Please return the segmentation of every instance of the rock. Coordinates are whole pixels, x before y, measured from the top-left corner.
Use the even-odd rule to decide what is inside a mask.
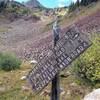
[[[65,78],[69,77],[71,74],[68,70],[67,72],[62,72],[60,76],[60,77]]]
[[[62,88],[60,88],[60,93],[64,91],[64,89]]]
[[[85,96],[83,100],[100,100],[100,88],[95,90],[89,94]]]
[[[61,92],[61,96],[62,96],[66,93],[65,92],[66,91]]]
[[[26,73],[28,71],[22,71],[22,73]]]
[[[31,89],[27,86],[22,86],[22,91],[29,91]]]
[[[67,92],[67,95],[70,95],[71,93],[69,89]]]
[[[32,60],[31,59],[30,64],[36,64],[39,63],[35,60]]]
[[[19,79],[24,80],[26,80],[27,77],[25,76],[23,76]]]
[[[71,75],[71,72],[69,71],[66,72],[67,75]]]
[[[0,87],[0,93],[3,92],[7,91],[6,90],[6,88],[4,87]]]
[[[65,92],[63,88],[60,88],[60,94],[63,95],[65,94]]]
[[[77,86],[77,84],[73,82],[73,83],[70,84],[70,86]]]

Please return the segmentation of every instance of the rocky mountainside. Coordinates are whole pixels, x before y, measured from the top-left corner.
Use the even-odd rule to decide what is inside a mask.
[[[41,5],[39,1],[35,0],[30,0],[24,4],[26,5],[26,6],[30,8],[43,8],[43,7],[42,3]]]
[[[25,20],[21,18],[21,19],[16,20],[9,24],[2,25],[4,24],[0,22],[1,23],[0,26],[0,51],[4,51],[8,50],[9,51],[13,51],[19,57],[23,59],[28,59],[28,60],[33,58],[37,60],[40,56],[44,56],[47,55],[48,51],[52,46],[52,32],[51,28],[48,32],[48,29],[50,22],[46,21],[46,22],[41,20],[36,23],[34,23],[30,20]],[[96,4],[91,6],[90,9],[88,6],[87,11],[85,7],[84,10],[81,11],[77,13],[77,15],[76,17],[74,13],[71,19],[68,16],[65,21],[66,23],[62,28],[62,33],[65,33],[70,25],[75,24],[81,31],[86,33],[88,34],[93,32],[94,31],[98,33],[99,31],[100,33],[100,4],[99,2]],[[45,32],[43,31],[46,30]]]

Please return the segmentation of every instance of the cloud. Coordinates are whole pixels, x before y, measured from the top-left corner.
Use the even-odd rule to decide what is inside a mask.
[[[76,2],[78,0],[72,0],[72,2]]]
[[[59,7],[63,7],[67,5],[70,5],[71,2],[76,2],[78,0],[57,0],[58,6]]]
[[[58,6],[59,7],[64,7],[66,5],[64,4],[59,3]]]
[[[64,7],[66,4],[66,0],[58,0],[57,3],[58,3],[58,7]]]

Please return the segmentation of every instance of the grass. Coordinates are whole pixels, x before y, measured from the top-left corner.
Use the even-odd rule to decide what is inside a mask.
[[[26,75],[29,71],[29,69],[27,67],[28,64],[24,64],[24,66],[19,70],[14,71],[10,72],[8,72],[0,71],[0,82],[2,82],[2,83],[6,88],[7,86],[7,91],[3,93],[0,94],[0,100],[15,100],[13,99],[18,100],[25,100],[21,98],[25,98],[24,97],[29,95],[27,92],[27,94],[22,91],[21,88],[22,86],[27,84],[27,81],[21,81],[20,78],[24,75]],[[26,68],[25,69],[23,68],[25,65]]]
[[[25,81],[20,80],[21,77],[28,74],[28,73],[31,69],[32,68],[29,63],[25,62],[21,65],[21,69],[19,70],[7,72],[0,70],[0,82],[3,84],[0,84],[0,87],[4,86],[5,87],[8,89],[4,92],[2,93],[0,93],[0,100],[42,100],[44,99],[37,99],[38,97],[39,96],[34,96],[34,95],[31,89],[29,90],[31,91],[26,92],[21,89],[23,85],[24,86],[28,85],[28,83],[25,79]]]
[[[0,14],[0,19],[4,19],[5,17],[5,16]]]
[[[7,32],[8,30],[8,28],[6,27],[0,27],[0,32]]]
[[[97,11],[99,11],[100,9],[100,2],[96,2],[98,3],[93,3],[89,5],[86,7],[82,7],[80,11],[77,12],[75,11],[71,13],[66,15],[63,19],[60,24],[63,26],[68,25],[70,25],[79,19],[81,19],[96,12]],[[65,24],[65,22],[66,22],[66,23]]]
[[[24,91],[22,90],[22,86],[24,86],[29,85],[27,81],[26,80],[24,81],[20,80],[21,77],[28,74],[29,71],[31,70],[32,66],[30,66],[30,64],[26,62],[25,62],[21,65],[21,69],[19,70],[14,71],[10,72],[7,72],[0,70],[0,82],[3,84],[0,84],[0,87],[4,86],[8,89],[5,92],[1,93],[0,94],[0,100],[50,100],[50,97],[48,96],[40,96],[40,94],[36,95],[33,93],[31,89],[28,91]],[[60,96],[61,99],[59,100],[81,100],[82,96],[82,95],[75,93],[71,90],[71,88],[70,84],[74,82],[74,78],[75,79],[73,75],[71,75],[67,78],[60,78],[60,85],[64,90],[65,92],[66,93]],[[51,86],[50,84],[44,89],[49,90],[50,90]],[[69,89],[71,93],[69,96],[67,93]],[[79,87],[81,88],[81,86],[76,86]],[[65,72],[68,70],[69,70],[68,68]],[[74,88],[76,89],[75,86]]]
[[[7,90],[6,91],[1,93],[0,91],[0,100],[50,100],[50,97],[48,96],[40,96],[40,94],[36,95],[33,93],[31,89],[28,91],[24,91],[22,90],[22,86],[24,86],[28,85],[28,83],[25,79],[25,81],[20,80],[21,77],[28,74],[28,73],[31,69],[32,68],[29,63],[25,62],[23,62],[21,66],[21,68],[22,69],[18,70],[7,72],[0,70],[0,87],[4,87],[3,86],[7,88]],[[76,79],[74,75],[71,75],[66,78],[60,78],[60,85],[64,90],[65,92],[66,93],[60,96],[60,100],[81,100],[84,96],[86,94],[91,91],[91,88],[87,86],[86,88],[85,86],[81,84],[82,85],[77,85],[76,83],[81,83],[78,81],[76,82]],[[95,3],[92,7],[88,7],[88,11],[87,8],[85,8],[77,14],[74,16],[73,17],[73,13],[71,17],[66,16],[60,23],[62,26],[71,24],[75,21],[80,18],[88,15],[98,10],[99,8],[100,10],[99,4],[100,6],[100,3],[96,4]],[[6,28],[0,28],[0,32],[6,32],[9,30]],[[45,30],[50,30],[51,26],[51,24],[50,24],[46,27],[47,29]],[[50,84],[44,89],[50,90],[51,86]],[[63,72],[66,73],[66,71],[71,71],[71,67],[70,67]],[[74,86],[70,85],[73,83],[75,83],[76,85]],[[79,92],[79,91],[83,93],[81,95]],[[70,91],[69,95],[68,92],[68,91]],[[49,29],[48,27],[49,25]]]

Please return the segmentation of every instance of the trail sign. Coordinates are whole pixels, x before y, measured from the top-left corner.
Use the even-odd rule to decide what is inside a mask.
[[[82,53],[91,45],[91,43],[87,37],[87,35],[81,32],[76,28],[78,27],[70,27],[68,30],[57,43],[55,48],[48,54],[51,54],[47,57],[46,57],[38,63],[36,67],[29,73],[28,78],[32,86],[32,88],[34,92],[38,92],[40,91],[54,78],[56,74],[65,68],[74,60]]]

